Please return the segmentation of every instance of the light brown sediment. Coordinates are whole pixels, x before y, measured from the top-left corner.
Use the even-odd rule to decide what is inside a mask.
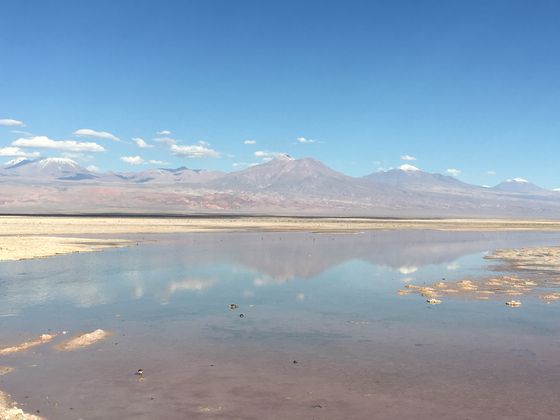
[[[116,239],[100,239],[46,236],[0,236],[0,260],[20,260],[47,257],[63,254],[98,251],[110,248],[127,246],[131,241]]]
[[[25,342],[14,346],[6,347],[0,350],[0,356],[2,356],[20,352],[24,351],[29,349],[49,342],[56,337],[56,334],[53,335],[49,334],[43,334],[34,340]]]
[[[498,249],[484,258],[488,259],[501,261],[505,263],[512,269],[523,271],[533,271],[556,272],[560,273],[560,247],[537,247],[533,248],[507,249]]]
[[[488,219],[393,219],[337,218],[251,217],[143,217],[21,216],[0,216],[0,260],[16,260],[28,258],[46,257],[64,253],[95,251],[111,247],[126,246],[129,242],[119,239],[87,239],[82,236],[102,234],[106,235],[230,231],[267,231],[278,232],[301,231],[324,233],[353,233],[370,230],[421,230],[425,229],[449,231],[521,231],[525,230],[560,231],[560,220],[510,220]]]
[[[77,336],[59,344],[56,347],[58,350],[67,351],[75,350],[90,346],[108,337],[111,334],[101,329],[97,329],[97,330]]]
[[[551,293],[542,295],[540,296],[543,300],[548,301],[553,301],[560,300],[560,293],[558,292],[554,292],[556,293]]]
[[[2,376],[11,373],[14,369],[12,367],[6,366],[0,366],[0,376]]]
[[[477,278],[462,279],[457,281],[439,281],[429,285],[420,286],[411,284],[405,286],[409,292],[415,293],[425,297],[437,297],[451,295],[468,299],[489,300],[504,300],[507,306],[517,307],[522,305],[519,301],[510,299],[515,296],[524,296],[531,295],[538,296],[544,301],[548,303],[560,300],[560,291],[556,291],[560,286],[560,247],[537,247],[533,248],[507,249],[496,250],[484,258],[502,262],[493,270],[508,272],[508,274]]]
[[[12,401],[6,393],[0,391],[0,420],[43,420],[44,418],[33,414],[25,413],[22,409],[17,407],[17,404]]]

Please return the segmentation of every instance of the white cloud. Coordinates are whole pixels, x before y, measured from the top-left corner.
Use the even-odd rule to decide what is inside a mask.
[[[458,263],[454,262],[446,266],[447,270],[452,271],[458,270],[460,267],[460,265]]]
[[[400,273],[405,275],[414,273],[418,271],[418,267],[414,266],[403,266],[398,269],[398,270]]]
[[[496,171],[492,170],[488,171],[487,170],[487,175],[494,176],[497,174]]]
[[[240,162],[236,162],[231,165],[235,168],[238,168],[249,167],[258,165],[258,163],[254,163]]]
[[[560,188],[554,188],[553,191],[558,192],[560,192]]]
[[[126,163],[133,165],[140,165],[145,163],[145,161],[142,157],[138,156],[124,156],[120,157],[120,160]]]
[[[417,159],[417,158],[413,156],[406,154],[408,155],[404,155],[400,157],[402,159],[400,160],[409,161],[416,161]]]
[[[246,145],[253,145],[257,143],[255,140],[245,140],[244,143]]]
[[[34,135],[34,134],[27,131],[17,130],[10,130],[11,133],[16,134],[21,136],[30,137]]]
[[[275,158],[283,160],[295,160],[291,156],[286,153],[280,152],[272,152],[259,150],[259,151],[254,152],[254,156],[258,158],[260,158],[265,162],[267,162]]]
[[[311,144],[316,142],[316,140],[308,139],[304,137],[299,137],[296,139],[298,143],[305,144]]]
[[[90,129],[79,129],[72,134],[79,137],[94,138],[107,140],[120,141],[120,139],[111,133],[103,131],[98,131]]]
[[[455,177],[459,176],[461,173],[461,171],[457,169],[451,168],[446,170],[447,173],[452,176]]]
[[[154,146],[147,143],[144,139],[140,138],[132,138],[132,139],[136,145],[140,148],[150,148],[154,147]]]
[[[176,144],[177,142],[177,140],[169,137],[157,137],[159,138],[154,138],[153,140],[159,143],[161,143],[169,145]]]
[[[9,119],[0,119],[0,126],[17,127],[24,127],[25,125],[22,121],[16,120],[7,118]]]
[[[172,132],[168,130],[164,130],[156,132],[157,135],[160,136],[168,136],[172,134]]]
[[[0,156],[5,157],[38,157],[40,153],[36,152],[27,152],[23,150],[18,147],[3,147],[5,148],[0,148]]]
[[[254,154],[255,157],[260,158],[273,157],[274,155],[274,153],[263,151],[255,151]]]
[[[412,165],[408,164],[405,164],[401,165],[397,168],[403,171],[420,171],[420,169]]]
[[[16,139],[11,145],[28,148],[41,148],[50,149],[73,152],[104,152],[105,148],[96,143],[90,142],[79,142],[72,140],[65,140],[59,141],[53,140],[45,136],[37,136],[33,137]]]
[[[162,165],[167,165],[170,163],[159,160],[149,160],[148,162],[149,164]]]
[[[86,169],[92,172],[99,172],[99,168],[97,166],[93,165],[89,165]]]
[[[208,143],[202,141],[197,144],[193,145],[180,146],[173,143],[170,147],[171,152],[176,156],[184,157],[189,158],[216,158],[220,157],[220,153],[210,148]]]

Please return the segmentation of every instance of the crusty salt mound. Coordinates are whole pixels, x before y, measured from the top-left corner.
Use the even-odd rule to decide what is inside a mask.
[[[47,334],[43,334],[35,340],[22,343],[18,345],[4,348],[0,350],[0,355],[7,355],[27,350],[28,349],[49,342],[57,336],[55,335]],[[0,420],[4,420],[3,418]]]
[[[98,329],[92,332],[80,335],[62,343],[56,347],[60,350],[68,351],[73,350],[84,348],[96,343],[108,337],[111,334],[101,329]]]
[[[453,281],[440,281],[427,285],[406,284],[404,289],[398,290],[399,295],[417,294],[428,299],[428,303],[441,297],[451,297],[478,300],[502,300],[510,307],[520,307],[522,302],[515,300],[509,300],[513,297],[524,296],[538,296],[545,302],[549,304],[560,300],[560,247],[541,247],[537,248],[503,249],[495,251],[484,258],[500,261],[501,265],[492,268],[496,271],[506,271],[506,274]]]
[[[32,414],[26,413],[13,402],[9,399],[8,395],[1,391],[0,392],[0,420],[44,420],[44,418]]]
[[[4,366],[0,366],[0,376],[2,376],[11,373],[14,369],[12,367]]]

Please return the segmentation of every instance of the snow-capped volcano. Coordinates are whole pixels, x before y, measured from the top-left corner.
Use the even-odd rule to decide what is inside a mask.
[[[51,158],[46,158],[38,160],[37,163],[38,167],[44,170],[53,170],[66,171],[80,169],[80,165],[72,159],[66,158],[53,157]]]
[[[82,167],[72,159],[56,157],[45,158],[32,160],[28,159],[12,160],[11,165],[7,165],[2,169],[4,175],[13,176],[21,178],[30,178],[43,181],[51,179],[66,180],[81,180],[98,178],[95,174]]]
[[[550,191],[540,187],[534,184],[523,178],[514,178],[508,179],[494,187],[495,190],[514,193],[527,194],[537,194],[550,193]]]
[[[2,165],[5,169],[6,168],[12,167],[19,164],[31,161],[30,159],[23,157],[20,157],[9,160]]]
[[[352,188],[352,178],[328,167],[321,162],[311,158],[295,159],[285,154],[279,154],[268,162],[228,174],[210,183],[211,187],[232,190],[282,192],[332,195],[336,191],[342,194]]]
[[[273,160],[280,161],[292,161],[297,160],[288,154],[283,153],[279,153],[277,154],[276,154]]]
[[[410,164],[403,164],[399,166],[398,169],[399,170],[407,172],[416,172],[421,170],[417,167]]]

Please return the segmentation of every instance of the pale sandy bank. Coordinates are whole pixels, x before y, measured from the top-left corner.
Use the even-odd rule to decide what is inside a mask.
[[[455,231],[487,231],[526,230],[560,231],[560,221],[538,220],[425,219],[398,219],[318,218],[263,217],[219,217],[167,218],[145,217],[58,217],[36,216],[1,216],[0,221],[0,260],[16,260],[51,256],[61,254],[101,250],[110,247],[126,246],[128,242],[117,237],[121,234],[180,233],[193,232],[228,231],[305,231],[331,233],[356,232],[368,230],[412,230],[425,229]],[[115,235],[115,239],[88,239],[83,237],[94,234]]]
[[[70,237],[42,236],[36,236],[8,235],[0,234],[0,260],[19,260],[46,257],[63,254],[98,251],[108,248],[126,246],[129,241],[121,240],[94,239]]]
[[[10,399],[6,393],[0,391],[0,420],[43,420],[43,418],[36,415],[30,414],[25,412],[14,403]]]
[[[54,339],[57,335],[47,334],[43,334],[34,340],[24,342],[20,344],[3,348],[0,349],[0,356],[2,356],[20,352],[49,342]]]
[[[55,347],[59,350],[68,351],[75,350],[84,348],[96,343],[106,338],[111,334],[101,329],[98,329],[92,332],[79,335],[64,342]]]

